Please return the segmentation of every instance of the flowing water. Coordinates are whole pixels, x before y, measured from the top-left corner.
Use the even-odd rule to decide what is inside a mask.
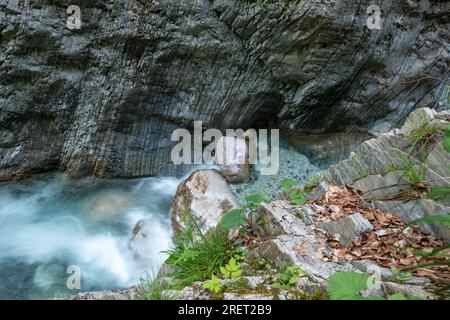
[[[181,179],[169,178],[119,179],[107,180],[88,178],[73,181],[61,174],[45,174],[21,181],[0,184],[0,299],[37,299],[60,298],[80,292],[75,289],[70,290],[67,286],[67,281],[72,275],[73,269],[81,272],[81,291],[91,291],[116,289],[136,284],[141,276],[147,271],[154,275],[166,258],[162,251],[167,250],[171,245],[172,234],[169,214],[172,198]],[[318,170],[310,164],[307,158],[282,141],[280,145],[280,169],[277,175],[254,177],[249,185],[232,185],[232,189],[240,201],[248,193],[264,191],[272,197],[276,196],[282,178],[294,178],[304,183],[306,176]],[[129,247],[129,242],[134,225],[141,219],[151,219],[151,229],[149,240],[141,245],[145,247],[146,261],[136,259]]]
[[[0,185],[0,299],[17,299],[60,298],[79,291],[67,289],[68,267],[75,266],[81,273],[81,291],[121,288],[137,282],[139,277],[147,270],[153,272],[161,265],[165,258],[161,251],[167,250],[171,243],[171,230],[169,213],[171,201],[179,180],[172,178],[151,178],[127,180],[102,180],[91,178],[82,179],[75,182],[71,181],[63,175],[40,175],[27,180]],[[150,242],[151,259],[141,263],[134,259],[128,245],[132,228],[141,219],[152,219],[153,236]]]

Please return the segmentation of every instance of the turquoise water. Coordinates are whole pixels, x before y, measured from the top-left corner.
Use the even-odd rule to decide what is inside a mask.
[[[127,180],[102,180],[90,178],[72,181],[63,175],[40,175],[24,181],[0,184],[0,299],[20,299],[57,298],[80,292],[75,289],[71,290],[67,289],[67,278],[71,275],[66,272],[69,266],[77,266],[81,272],[81,291],[108,289],[114,289],[135,284],[144,271],[155,272],[165,259],[161,251],[166,250],[171,244],[171,231],[169,214],[171,201],[179,180],[172,178],[151,178]],[[128,245],[133,226],[141,219],[151,219],[154,236],[149,240],[148,247],[150,254],[145,261],[135,259]]]

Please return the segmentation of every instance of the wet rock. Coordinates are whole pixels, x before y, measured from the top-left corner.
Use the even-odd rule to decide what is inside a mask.
[[[440,141],[429,148],[428,153],[424,162],[423,161],[423,165],[426,169],[422,178],[423,181],[428,181],[429,186],[432,188],[448,188],[450,184],[450,153],[443,148],[443,145]]]
[[[228,136],[224,136],[219,139],[216,148],[216,161],[219,165],[221,174],[226,178],[226,180],[232,183],[237,183],[248,182],[250,174],[249,151],[246,140],[243,138]]]
[[[154,219],[145,219],[137,222],[133,229],[128,245],[129,248],[137,262],[143,265],[148,265],[150,263],[154,263],[156,258],[161,256],[161,251],[169,249],[167,245],[171,243],[171,238],[164,229],[160,222]]]
[[[175,232],[179,232],[182,228],[180,221],[181,217],[187,212],[198,220],[198,222],[205,231],[216,226],[220,221],[222,214],[233,208],[241,208],[235,199],[228,186],[227,182],[219,172],[215,170],[199,170],[192,173],[186,180],[182,181],[178,187],[172,203],[171,213],[172,221],[172,226]]]
[[[125,209],[130,206],[136,201],[133,197],[126,193],[116,192],[112,191],[110,192],[106,192],[96,195],[95,198],[90,201],[86,209],[87,212],[94,217],[101,218],[108,218],[114,215],[120,214]]]
[[[367,220],[359,213],[355,213],[345,217],[337,221],[323,222],[317,224],[317,227],[324,230],[331,235],[338,239],[341,244],[345,246],[350,244],[354,240],[358,238],[362,234],[372,231],[373,227],[368,220]]]
[[[311,280],[307,277],[300,277],[297,281],[295,288],[301,292],[308,295],[313,295],[317,293],[319,291],[324,293],[327,292],[327,285],[326,281],[319,281],[321,282]]]
[[[265,277],[261,276],[249,276],[242,278],[245,279],[247,286],[251,289],[255,289],[259,286],[263,284],[266,279]]]

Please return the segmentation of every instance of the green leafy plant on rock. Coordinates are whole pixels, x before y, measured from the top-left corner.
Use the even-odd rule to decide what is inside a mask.
[[[297,181],[294,179],[283,179],[280,184],[283,190],[283,194],[286,199],[292,202],[297,205],[304,205],[306,202],[306,198],[304,193],[299,189],[294,187],[297,185]]]
[[[250,210],[256,210],[259,206],[261,203],[266,202],[266,203],[271,201],[270,200],[269,196],[266,193],[262,192],[256,192],[258,193],[254,193],[245,197],[246,205]]]
[[[242,273],[240,266],[234,258],[231,258],[229,262],[225,266],[221,266],[220,269],[221,274],[224,279],[230,279],[234,280],[238,278]]]
[[[255,212],[261,203],[271,201],[267,194],[263,193],[264,192],[259,192],[246,196],[245,199],[246,202],[242,209],[230,209],[228,212],[224,213],[221,219],[220,224],[223,228],[228,229],[235,229],[243,225],[247,222],[247,218],[244,212],[248,212],[250,216],[254,212]]]
[[[329,295],[331,300],[402,300],[417,299],[417,297],[406,297],[397,293],[386,297],[380,296],[369,296],[365,297],[361,295],[361,291],[367,290],[372,281],[370,275],[354,272],[336,272],[328,280],[328,287]]]
[[[213,275],[212,275],[210,280],[209,280],[203,284],[203,286],[204,288],[209,290],[215,294],[219,294],[222,291],[223,287],[221,279],[217,278],[217,276]]]
[[[238,227],[246,222],[246,218],[245,215],[241,209],[231,209],[223,215],[220,222],[223,227],[227,229],[233,229]]]
[[[411,185],[415,187],[420,185],[422,181],[422,178],[424,174],[424,168],[421,166],[415,166],[409,158],[409,157],[404,154],[403,153],[400,157],[400,158],[404,165],[403,170],[404,170],[404,174],[407,176],[410,181]]]
[[[228,262],[231,257],[232,246],[228,238],[228,230],[220,226],[212,229],[205,233],[201,229],[197,223],[193,222],[193,226],[188,233],[180,233],[180,236],[175,236],[175,246],[166,252],[169,256],[165,263],[174,267],[175,271],[170,274],[176,281],[179,287],[184,287],[195,281],[202,281],[218,271],[220,267]]]
[[[145,273],[140,279],[136,292],[137,292],[137,298],[140,300],[173,300],[177,298],[174,292],[173,287],[169,282],[156,276]]]
[[[448,152],[450,152],[450,125],[448,125],[448,126],[444,133],[443,148]]]
[[[299,277],[306,276],[307,276],[307,273],[302,270],[299,266],[289,266],[283,271],[277,280],[277,282],[273,283],[272,286],[274,288],[283,288],[295,286]]]
[[[414,128],[410,130],[409,134],[409,138],[412,140],[413,144],[411,151],[415,150],[421,152],[436,141],[440,135],[440,131],[439,127],[434,124],[430,121],[425,121],[418,127]]]

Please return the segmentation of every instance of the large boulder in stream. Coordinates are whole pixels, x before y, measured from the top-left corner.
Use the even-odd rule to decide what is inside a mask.
[[[177,232],[181,231],[183,227],[182,222],[183,217],[187,217],[188,219],[195,218],[203,229],[206,230],[216,226],[220,221],[222,214],[233,208],[240,208],[239,204],[230,190],[227,182],[223,176],[216,170],[205,169],[193,172],[188,178],[182,181],[178,187],[172,203],[171,214],[173,230]]]

